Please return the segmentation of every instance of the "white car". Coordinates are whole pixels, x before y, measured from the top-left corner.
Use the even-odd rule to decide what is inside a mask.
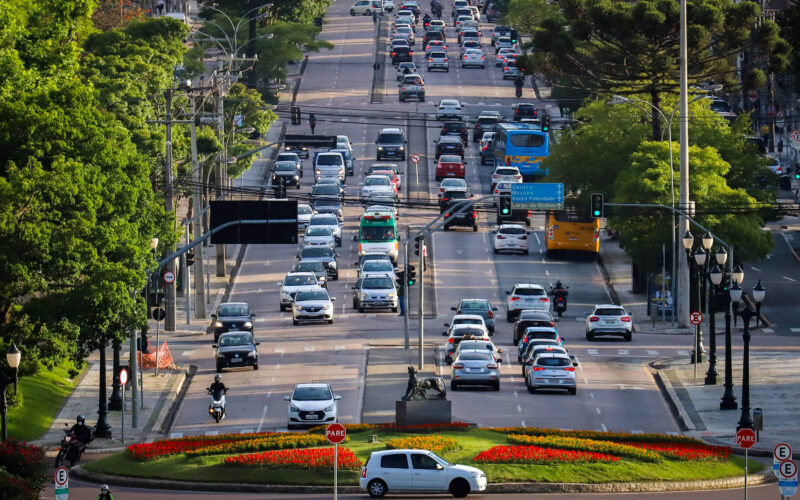
[[[322,288],[318,288],[313,290],[299,291],[295,295],[292,307],[292,315],[293,325],[297,325],[302,321],[325,321],[329,324],[333,324],[334,318],[333,302],[335,298],[329,296],[327,289]]]
[[[395,28],[392,37],[394,39],[406,39],[411,47],[413,47],[415,40],[414,33],[413,29],[409,26],[404,25],[400,25]]]
[[[488,338],[491,334],[485,324],[483,317],[479,315],[467,314],[457,314],[452,317],[450,322],[443,324],[449,329],[441,335],[450,336],[453,330],[457,329],[459,325],[470,325],[474,327],[483,329],[484,333],[484,337]]]
[[[392,12],[394,9],[394,1],[392,0],[383,0],[383,10],[386,12]]]
[[[329,227],[331,230],[334,237],[336,246],[342,246],[341,224],[336,215],[327,213],[320,213],[318,214],[314,214],[310,217],[308,225],[310,227],[318,226],[321,227]]]
[[[402,10],[397,13],[395,20],[395,26],[402,24],[407,24],[414,27],[414,17],[412,12],[407,10]]]
[[[288,428],[307,425],[315,426],[324,423],[333,423],[338,421],[338,406],[337,401],[341,400],[341,396],[334,394],[330,386],[322,383],[302,383],[295,386],[291,396],[284,396],[284,400],[289,402],[288,413]]]
[[[391,180],[386,175],[370,175],[365,178],[360,195],[362,200],[367,200],[371,195],[379,193],[385,193],[393,196],[395,195]]]
[[[505,58],[510,54],[516,54],[513,48],[503,48],[496,52],[496,66],[500,67],[504,67]]]
[[[455,27],[457,32],[461,30],[464,24],[468,22],[470,23],[474,23],[474,20],[471,15],[462,15],[457,18],[455,22]]]
[[[465,180],[460,178],[444,178],[441,182],[438,194],[438,197],[441,198],[442,194],[446,191],[459,191],[468,192],[468,187]]]
[[[455,119],[459,120],[463,117],[461,104],[458,100],[452,99],[442,99],[437,106],[437,120],[450,119]]]
[[[303,236],[303,246],[328,246],[332,248],[335,246],[336,242],[333,231],[330,227],[313,226],[311,227],[307,227]]]
[[[522,183],[521,179],[519,182],[502,181],[496,184],[495,185],[492,194],[498,196],[511,196],[511,185],[518,183]]]
[[[461,63],[462,69],[471,66],[476,66],[481,68],[485,68],[485,57],[480,49],[474,48],[473,49],[468,48],[464,52]]]
[[[303,229],[308,226],[309,221],[314,213],[309,204],[298,204],[297,211],[298,229]]]
[[[394,266],[390,260],[381,260],[374,259],[363,261],[360,268],[358,270],[358,275],[361,276],[367,274],[367,273],[383,275],[387,275],[396,281],[397,279]]]
[[[491,180],[492,190],[497,183],[505,181],[510,182],[522,182],[522,175],[517,167],[507,166],[497,166],[491,176]]]
[[[314,290],[320,287],[316,275],[312,272],[288,272],[282,282],[277,282],[280,286],[280,311],[283,312],[293,304],[295,294],[299,291]]]
[[[487,350],[492,353],[498,362],[502,362],[501,354],[503,353],[503,349],[497,347],[491,340],[479,339],[471,339],[467,340],[463,340],[457,345],[454,355],[455,359],[461,351],[474,350]]]
[[[498,38],[495,43],[495,48],[498,54],[500,49],[506,48],[513,49],[514,45],[510,37],[504,36]]]
[[[453,464],[441,458],[431,451],[416,449],[391,449],[372,452],[361,472],[359,480],[360,489],[367,491],[371,497],[377,498],[385,496],[389,492],[417,491],[450,493],[456,497],[465,497],[471,492],[480,492],[486,489],[487,482],[486,475],[479,469],[469,466]]]
[[[513,322],[522,310],[535,310],[549,312],[550,308],[550,299],[543,287],[537,284],[516,284],[511,291],[507,291],[507,321]]]
[[[529,244],[530,240],[527,231],[524,226],[517,224],[502,224],[494,234],[493,247],[494,254],[504,251],[520,252],[526,255],[529,254]]]
[[[360,15],[371,15],[373,10],[380,12],[381,7],[380,6],[381,4],[379,0],[359,0],[352,5],[349,11],[351,16]]]
[[[543,353],[537,357],[535,362],[531,367],[525,380],[527,388],[529,393],[533,393],[540,389],[552,389],[567,390],[571,395],[575,395],[577,391],[576,376],[575,368],[572,361],[568,355],[559,353]]]
[[[467,30],[471,30],[478,29],[479,25],[479,22],[473,19],[466,19],[456,26],[457,33],[459,33]]]
[[[622,335],[625,341],[632,341],[632,319],[630,315],[622,306],[611,304],[595,305],[591,313],[586,313],[586,339],[590,341],[598,336],[605,335]]]

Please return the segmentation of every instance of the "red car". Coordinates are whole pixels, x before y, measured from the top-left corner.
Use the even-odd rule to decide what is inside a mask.
[[[465,166],[460,156],[454,155],[441,155],[436,166],[435,179],[437,182],[444,178],[458,178],[465,179]]]

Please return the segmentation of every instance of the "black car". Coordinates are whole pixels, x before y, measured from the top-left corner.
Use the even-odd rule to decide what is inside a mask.
[[[217,348],[216,359],[216,371],[220,372],[225,368],[234,368],[239,367],[252,366],[254,370],[258,370],[258,353],[256,348],[260,343],[254,341],[253,336],[250,332],[242,331],[231,331],[220,335],[218,341],[212,347]]]
[[[445,214],[445,222],[443,229],[447,231],[454,226],[467,227],[471,227],[475,233],[478,229],[477,213],[474,209],[474,204],[469,202],[468,206],[460,213],[454,216],[454,212],[464,207],[460,205],[457,209],[453,206],[463,200],[452,199],[451,197],[450,203],[440,205],[440,212]]]
[[[283,182],[285,186],[294,186],[298,189],[300,189],[300,171],[298,168],[297,163],[289,161],[277,161],[274,165],[271,177],[271,185],[276,186]]]
[[[463,161],[465,153],[464,150],[464,145],[461,139],[456,136],[450,136],[442,135],[436,143],[436,159],[438,160],[441,155],[459,155]]]
[[[467,192],[455,190],[451,191],[448,190],[443,192],[439,200],[440,213],[444,213],[447,208],[451,205],[462,201],[470,199],[470,195]]]
[[[412,62],[413,52],[410,47],[399,46],[391,52],[392,60],[392,64],[396,66],[397,65],[402,62]]]
[[[340,222],[343,218],[343,211],[342,204],[339,198],[331,197],[320,197],[311,199],[311,205],[314,211],[321,214],[325,213],[335,215]]]
[[[426,47],[430,41],[434,40],[438,40],[446,42],[446,38],[444,32],[437,30],[430,30],[426,32],[423,41],[422,48]]]
[[[549,312],[536,311],[530,310],[522,310],[520,315],[514,326],[513,333],[513,343],[517,345],[528,327],[555,327],[555,320]]]
[[[468,144],[469,135],[467,126],[464,121],[446,121],[443,125],[441,131],[441,135],[444,136],[448,135],[460,137],[465,146]]]
[[[333,280],[338,280],[338,270],[337,255],[332,248],[326,247],[312,247],[305,247],[297,257],[302,261],[316,261],[321,262],[324,264],[327,275]]]
[[[300,261],[295,264],[290,272],[313,272],[317,278],[319,286],[327,288],[327,272],[324,263],[319,261]]]
[[[311,204],[313,208],[316,201],[321,199],[332,200],[339,202],[343,201],[344,195],[341,185],[334,184],[317,184],[312,187],[311,196]]]
[[[248,304],[244,302],[232,302],[228,303],[223,303],[218,306],[216,314],[210,315],[214,321],[214,341],[216,342],[221,334],[230,331],[248,331],[253,334],[253,319],[256,315],[250,312]]]
[[[473,130],[473,142],[481,140],[485,132],[492,132],[495,130],[495,126],[502,121],[500,117],[488,115],[480,115],[476,120]]]
[[[538,118],[538,112],[534,105],[530,103],[518,103],[514,105],[513,104],[512,108],[514,112],[513,121],[517,122],[525,118],[531,118],[535,119]]]

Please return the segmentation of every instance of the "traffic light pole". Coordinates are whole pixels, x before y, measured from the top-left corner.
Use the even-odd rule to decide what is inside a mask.
[[[420,239],[419,260],[419,267],[420,271],[419,280],[419,349],[418,366],[419,370],[424,369],[424,280],[424,244],[425,246],[424,239]]]
[[[408,243],[408,239],[404,243],[404,263],[405,271],[403,275],[402,285],[403,289],[403,295],[402,300],[406,303],[403,307],[404,315],[403,314],[404,337],[404,346],[407,351],[409,348],[409,326],[408,322],[409,310],[409,304],[408,297],[409,299],[408,274],[409,274],[408,267],[409,262]]]

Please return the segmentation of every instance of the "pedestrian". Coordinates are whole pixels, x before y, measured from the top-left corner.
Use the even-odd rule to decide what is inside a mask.
[[[314,135],[315,131],[316,121],[315,115],[311,112],[309,115],[309,124],[311,131],[312,135]]]
[[[406,312],[405,291],[405,283],[400,283],[397,291],[400,310],[400,316],[405,316]]]
[[[158,10],[159,16],[163,15],[163,11],[165,6],[164,0],[158,0],[156,6]]]
[[[372,16],[374,25],[377,25],[378,18],[378,14],[376,10],[373,10],[372,12]]]

